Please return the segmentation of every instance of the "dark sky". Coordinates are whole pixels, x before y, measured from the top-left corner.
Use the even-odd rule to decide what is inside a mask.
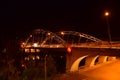
[[[12,1],[4,2],[6,4],[1,7],[0,20],[1,18],[0,27],[0,32],[1,40],[3,40],[3,41],[7,39],[17,37],[21,37],[25,35],[30,31],[31,31],[37,28],[41,28],[49,30],[54,32],[62,30],[73,30],[78,31],[92,35],[101,39],[106,39],[108,38],[107,29],[106,19],[104,16],[104,12],[105,10],[109,10],[111,13],[109,17],[109,22],[111,34],[113,40],[120,40],[120,3],[116,0],[91,0],[67,1],[57,1],[59,0],[54,1],[48,0],[50,1],[44,1],[39,0],[41,1],[15,1],[17,2]]]

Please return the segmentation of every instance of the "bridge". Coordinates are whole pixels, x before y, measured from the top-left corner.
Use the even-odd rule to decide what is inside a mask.
[[[95,37],[94,37],[90,35],[79,32],[73,31],[62,31],[53,33],[53,32],[46,30],[41,29],[37,29],[35,30],[29,34],[29,35],[26,39],[26,40],[21,43],[21,47],[25,53],[25,54],[29,55],[30,54],[37,54],[36,58],[34,55],[32,58],[33,60],[38,59],[40,58],[40,54],[44,52],[45,51],[48,53],[46,54],[59,55],[61,59],[64,59],[65,63],[65,71],[67,72],[71,71],[70,72],[79,70],[85,67],[89,67],[104,63],[108,61],[115,60],[117,56],[118,58],[120,55],[120,41],[116,41],[112,42],[104,41]],[[25,57],[25,60],[29,60],[30,59],[27,55],[27,57]]]

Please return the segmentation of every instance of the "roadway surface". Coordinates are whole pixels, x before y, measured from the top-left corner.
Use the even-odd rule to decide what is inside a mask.
[[[63,76],[58,76],[59,79],[55,79],[58,80],[120,80],[120,60],[117,60],[110,62],[100,65],[94,66],[96,67],[90,67],[92,68],[82,70],[77,72],[65,74],[61,75]]]
[[[102,65],[89,70],[82,72],[79,73],[87,77],[88,78],[82,80],[120,80],[120,60],[116,60],[116,61],[108,63]]]

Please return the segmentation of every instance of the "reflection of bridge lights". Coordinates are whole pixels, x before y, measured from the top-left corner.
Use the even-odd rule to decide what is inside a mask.
[[[49,33],[46,35],[50,35],[50,31]]]
[[[62,60],[63,57],[64,56],[60,56]]]
[[[25,65],[23,64],[20,66],[25,67]]]
[[[30,49],[30,52],[34,53],[35,51],[35,49]]]
[[[32,35],[29,36],[32,37]]]
[[[30,52],[29,49],[25,49],[25,52],[29,53]]]
[[[34,42],[33,47],[38,47],[38,45],[39,44],[35,43]]]
[[[35,56],[37,57],[35,58],[39,60],[41,58],[39,56]]]
[[[25,57],[25,60],[29,60],[29,57]]]
[[[35,57],[32,57],[33,60],[35,60]]]
[[[40,49],[36,49],[36,52],[40,52]]]
[[[64,35],[64,32],[61,32],[61,35]]]

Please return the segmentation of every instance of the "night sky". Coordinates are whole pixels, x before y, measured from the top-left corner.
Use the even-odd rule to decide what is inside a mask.
[[[20,38],[28,33],[33,30],[39,28],[46,29],[55,32],[62,30],[73,30],[81,32],[94,36],[98,38],[107,40],[108,39],[107,28],[106,19],[104,15],[105,10],[106,10],[110,11],[109,22],[112,39],[113,40],[120,40],[120,2],[119,2],[116,0],[92,0],[66,1],[57,1],[59,0],[54,1],[48,0],[50,1],[17,1],[17,2],[8,0],[10,1],[6,2],[3,2],[6,4],[1,6],[3,7],[0,8],[1,9],[0,18],[1,19],[0,26],[0,34],[1,38],[0,38],[3,42],[13,38]]]

